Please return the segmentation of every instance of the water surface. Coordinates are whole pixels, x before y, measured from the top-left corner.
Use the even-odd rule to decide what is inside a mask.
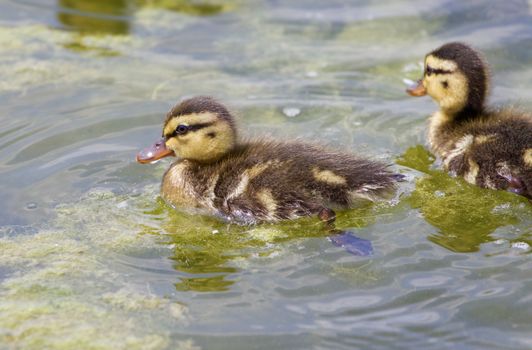
[[[205,349],[413,349],[528,349],[532,347],[530,254],[532,215],[531,204],[513,194],[479,189],[442,173],[424,146],[425,120],[436,107],[429,98],[412,99],[405,95],[402,80],[419,78],[423,54],[450,40],[468,41],[485,52],[494,74],[491,103],[532,107],[532,4],[528,1],[329,1],[318,4],[314,1],[163,1],[1,0],[0,11],[0,348]],[[135,163],[134,152],[157,139],[165,112],[179,99],[198,94],[212,95],[226,102],[237,114],[243,134],[314,140],[392,163],[410,179],[396,200],[339,213],[338,224],[373,242],[375,254],[368,258],[354,256],[328,242],[314,219],[252,227],[231,227],[212,218],[172,210],[158,198],[158,183],[169,161],[146,167]]]

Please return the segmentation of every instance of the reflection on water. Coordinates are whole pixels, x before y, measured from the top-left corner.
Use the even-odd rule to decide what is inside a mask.
[[[58,0],[58,10],[57,17],[60,22],[68,29],[77,31],[83,34],[128,34],[130,30],[130,22],[128,18],[131,12],[131,2],[128,0],[93,0],[89,1],[79,0]]]
[[[182,291],[212,292],[229,290],[230,286],[234,284],[234,274],[239,271],[238,262],[253,256],[264,257],[275,255],[284,242],[292,242],[304,238],[318,237],[324,239],[328,235],[328,231],[317,218],[305,218],[292,222],[284,222],[276,225],[242,226],[226,224],[213,218],[176,211],[159,199],[154,207],[146,209],[145,214],[162,218],[161,228],[155,227],[144,227],[143,234],[156,234],[162,242],[170,246],[173,252],[170,258],[173,262],[173,266],[180,275],[179,280],[175,285],[177,290]],[[357,209],[338,213],[337,227],[358,229],[369,226],[380,214],[385,208],[367,205]]]
[[[78,52],[89,52],[98,56],[120,56],[120,51],[111,49],[107,47],[95,46],[93,42],[86,43],[85,36],[122,35],[128,35],[132,30],[134,13],[142,8],[163,9],[194,16],[213,16],[234,9],[237,2],[211,2],[180,0],[96,0],[89,1],[83,0],[58,0],[57,9],[57,18],[62,28],[75,32],[78,35],[72,36],[71,40],[63,44],[65,48]]]
[[[492,234],[497,228],[517,224],[532,214],[532,209],[525,198],[508,192],[502,191],[485,190],[467,183],[461,178],[453,178],[441,170],[434,170],[430,167],[435,159],[420,145],[410,148],[398,159],[397,163],[421,171],[427,175],[416,181],[416,188],[410,196],[405,199],[413,208],[419,209],[425,219],[439,230],[435,233],[430,235],[429,240],[454,252],[474,252],[479,250],[481,244],[498,240]],[[521,237],[522,241],[527,241],[527,237]]]
[[[210,16],[218,14],[234,8],[234,4],[221,2],[178,0],[93,0],[89,1],[83,0],[58,0],[58,4],[57,17],[60,23],[70,30],[76,31],[82,34],[103,34],[120,35],[129,34],[131,27],[131,17],[137,8],[147,7],[164,9],[182,13],[189,15],[202,16]]]
[[[234,8],[233,1],[216,1],[202,0],[198,1],[194,0],[138,0],[135,2],[138,6],[145,7],[153,7],[183,13],[188,15],[203,16],[209,16],[216,15]]]

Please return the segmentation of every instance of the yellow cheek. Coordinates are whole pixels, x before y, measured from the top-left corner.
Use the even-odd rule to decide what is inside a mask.
[[[468,86],[466,77],[461,72],[454,72],[456,73],[441,75],[434,75],[429,77],[425,77],[424,81],[428,94],[439,104],[441,108],[449,112],[453,112],[461,110],[467,102],[468,94]],[[443,87],[445,82],[447,84],[447,88]]]
[[[449,102],[456,105],[462,107],[466,104],[468,95],[468,90],[469,90],[468,86],[467,79],[462,73],[456,73],[449,76],[448,82],[449,86],[448,88],[451,101]]]
[[[173,137],[166,141],[167,148],[173,150],[176,155],[181,158],[202,161],[211,161],[219,158],[225,154],[233,148],[235,141],[235,135],[231,125],[225,122],[221,122],[217,121],[212,125],[203,129],[192,131],[186,134]],[[165,133],[175,129],[175,124],[178,122],[171,119],[165,127]],[[204,113],[192,115],[197,118],[203,118],[202,121],[207,121],[211,114]],[[185,122],[180,119],[179,124]],[[190,117],[184,116],[178,119]]]
[[[204,151],[205,146],[205,142],[201,139],[197,133],[189,133],[189,134],[176,137],[177,148],[174,152],[181,157],[186,158],[198,158],[195,156],[201,155]]]
[[[424,81],[425,85],[428,95],[430,96],[438,102],[445,98],[446,92],[438,78],[434,76],[428,76],[424,78]]]
[[[174,152],[179,148],[179,144],[176,138],[172,138],[166,141],[166,147],[169,149],[173,150]]]

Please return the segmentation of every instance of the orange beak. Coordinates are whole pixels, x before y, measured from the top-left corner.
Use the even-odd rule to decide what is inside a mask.
[[[140,164],[150,163],[154,162],[162,158],[169,156],[175,156],[174,152],[166,148],[166,146],[164,138],[162,138],[156,142],[151,146],[142,150],[138,154],[137,152],[136,158],[137,162],[142,163]]]
[[[416,85],[410,86],[412,87],[407,88],[406,92],[412,96],[416,96],[417,97],[426,95],[426,90],[423,84],[422,80],[419,80]]]

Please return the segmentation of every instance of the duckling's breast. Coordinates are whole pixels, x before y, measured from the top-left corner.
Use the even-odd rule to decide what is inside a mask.
[[[205,207],[205,200],[200,197],[190,177],[190,164],[186,161],[181,161],[173,164],[166,172],[163,177],[161,189],[161,196],[170,204],[176,207]]]
[[[454,141],[451,136],[448,135],[450,127],[451,118],[441,111],[436,111],[429,120],[429,124],[427,136],[429,146],[432,151],[437,155],[443,158],[446,152],[449,152],[450,148],[451,148]]]

